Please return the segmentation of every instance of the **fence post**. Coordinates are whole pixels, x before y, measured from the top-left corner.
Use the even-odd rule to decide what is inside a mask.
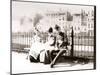
[[[71,49],[71,57],[73,57],[74,51],[74,35],[73,26],[72,29],[71,36],[72,40]]]

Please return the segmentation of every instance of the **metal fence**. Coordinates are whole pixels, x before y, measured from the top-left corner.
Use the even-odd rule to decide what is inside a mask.
[[[91,36],[87,33],[89,33],[88,31],[85,35],[85,31],[83,35],[83,32],[78,34],[74,32],[73,28],[72,27],[70,34],[71,35],[67,35],[68,39],[69,39],[71,44],[70,45],[71,49],[68,51],[66,55],[69,56],[73,57],[77,57],[92,58],[93,60],[94,54],[94,36],[93,35]],[[32,41],[33,35],[35,33],[31,32],[25,33],[26,32],[22,33],[15,33],[13,34],[12,32],[12,50],[14,50],[23,51],[21,50],[25,51],[25,48],[30,48],[31,44],[31,39]]]
[[[93,59],[94,55],[94,36],[92,36],[94,35],[90,36],[88,31],[87,34],[87,35],[81,33],[81,34],[74,33],[74,30],[72,29],[71,37],[72,39],[71,52],[71,56],[82,57],[86,58],[90,58]],[[94,33],[93,32],[93,34],[94,34]]]

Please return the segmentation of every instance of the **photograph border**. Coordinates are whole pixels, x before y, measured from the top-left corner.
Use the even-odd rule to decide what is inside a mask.
[[[26,1],[22,0],[10,0],[10,74],[13,75],[27,74],[34,74],[43,73],[47,73],[60,72],[65,72],[76,71],[80,71],[91,70],[95,70],[96,68],[96,5],[92,5],[80,4],[75,4],[67,3],[63,3],[49,2],[35,1],[28,1],[24,0]],[[21,2],[25,2],[38,3],[52,4],[66,5],[71,5],[84,6],[93,6],[94,8],[94,59],[93,63],[94,61],[94,65],[93,69],[86,69],[72,70],[67,70],[57,71],[53,71],[39,72],[33,72],[29,73],[31,72],[27,73],[20,73],[12,74],[12,49],[11,51],[12,47],[12,1]]]

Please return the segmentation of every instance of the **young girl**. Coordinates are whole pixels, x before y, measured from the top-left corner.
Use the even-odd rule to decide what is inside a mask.
[[[67,39],[67,35],[66,38],[64,32],[61,32],[60,27],[56,25],[55,27],[56,33],[57,31],[56,36],[56,43],[58,50],[58,52],[54,59],[52,61],[50,65],[51,68],[55,65],[57,61],[60,57],[62,55],[67,51],[65,50],[69,50],[67,48],[68,42],[69,41],[65,39]],[[52,51],[51,54],[51,56],[53,52],[54,52],[56,51]]]

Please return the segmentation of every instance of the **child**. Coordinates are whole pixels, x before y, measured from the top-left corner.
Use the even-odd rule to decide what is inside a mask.
[[[61,31],[59,26],[57,24],[55,27],[56,33],[57,31],[56,36],[56,43],[59,51],[51,63],[50,65],[51,69],[57,61],[61,55],[63,55],[66,51],[67,49],[68,51],[67,47],[68,43],[68,40],[65,41],[65,40],[67,37],[67,35],[65,39],[65,34],[62,32]],[[55,51],[52,51],[51,54],[52,56],[52,53]]]

